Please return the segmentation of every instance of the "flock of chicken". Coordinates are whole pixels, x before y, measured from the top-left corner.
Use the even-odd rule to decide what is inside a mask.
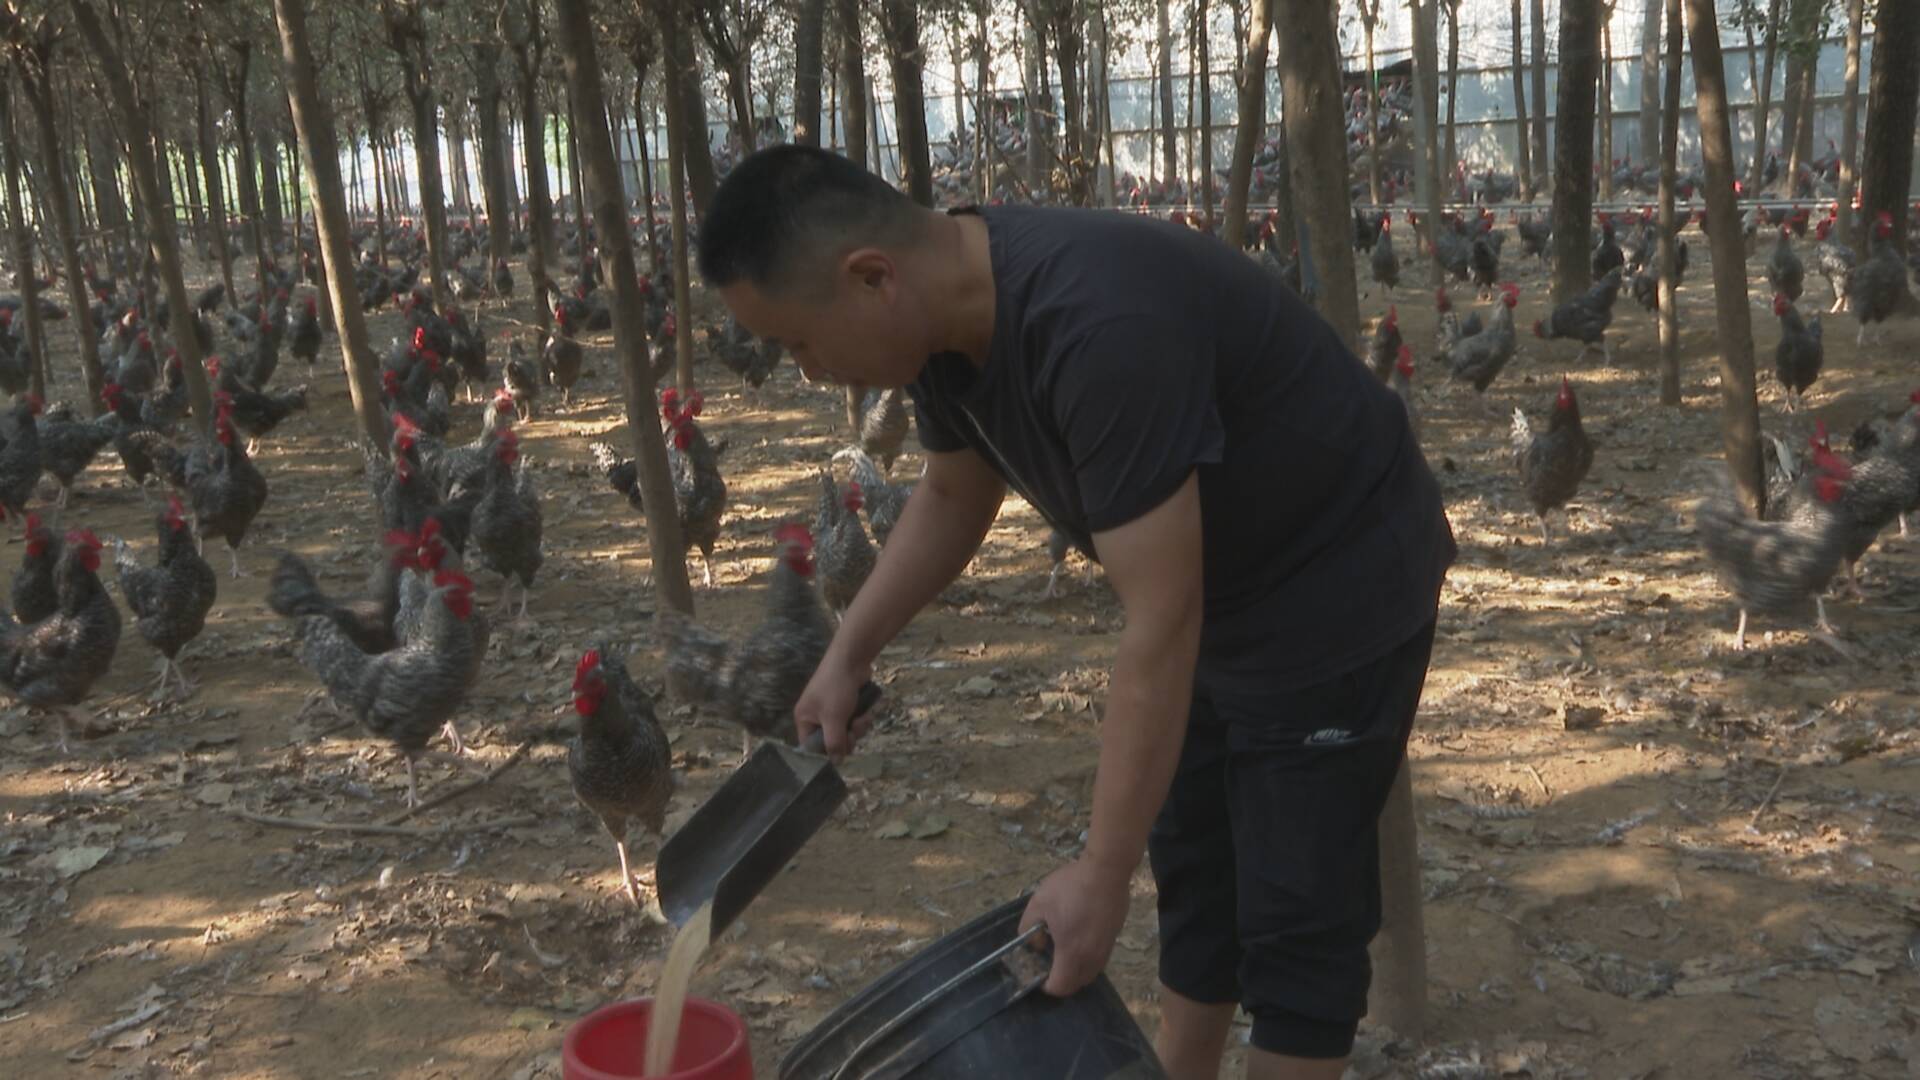
[[[1803,454],[1772,437],[1767,446],[1770,490],[1763,518],[1755,520],[1728,491],[1703,501],[1696,518],[1701,544],[1742,608],[1733,647],[1743,649],[1749,613],[1785,614],[1813,606],[1817,638],[1846,654],[1848,648],[1832,631],[1820,595],[1838,572],[1854,587],[1853,567],[1883,530],[1920,507],[1920,406],[1895,416],[1861,426],[1853,435],[1851,462],[1834,453],[1822,423]],[[1803,317],[1799,310],[1810,268],[1826,279],[1832,300],[1826,313],[1847,310],[1857,320],[1861,345],[1912,298],[1906,282],[1910,271],[1891,242],[1894,226],[1889,214],[1872,223],[1870,251],[1864,260],[1834,237],[1838,206],[1812,225],[1813,248],[1805,259],[1795,248],[1813,218],[1809,209],[1753,207],[1741,222],[1750,254],[1766,228],[1777,234],[1766,264],[1772,310],[1781,325],[1773,366],[1789,414],[1799,414],[1825,363],[1822,316]],[[1449,216],[1434,233],[1432,252],[1445,277],[1434,293],[1440,328],[1433,358],[1456,381],[1482,395],[1516,355],[1518,286],[1499,282],[1504,239],[1490,210],[1472,218]],[[1600,215],[1590,254],[1593,285],[1533,322],[1536,338],[1571,340],[1612,355],[1606,334],[1623,284],[1648,311],[1658,311],[1658,271],[1653,265],[1660,237],[1650,210],[1624,219],[1630,230],[1622,244],[1615,217]],[[1594,460],[1571,380],[1563,377],[1546,429],[1539,432],[1520,409],[1514,411],[1510,436],[1522,490],[1540,521],[1543,540],[1552,538],[1547,516],[1573,498]],[[1390,306],[1368,339],[1367,363],[1405,402],[1418,435],[1419,424],[1412,394],[1413,353],[1400,331],[1397,309]],[[1401,278],[1390,213],[1355,214],[1355,247],[1367,253],[1370,278],[1391,297]],[[1280,255],[1271,216],[1258,231],[1261,264],[1296,290],[1302,288],[1300,260]],[[1496,300],[1491,317],[1456,315],[1445,280],[1468,281]],[[1551,223],[1511,213],[1525,255],[1548,262]],[[1676,235],[1678,268],[1685,273],[1689,247]],[[1680,220],[1681,227],[1705,218],[1697,213]],[[1407,225],[1418,228],[1417,212],[1408,211]]]

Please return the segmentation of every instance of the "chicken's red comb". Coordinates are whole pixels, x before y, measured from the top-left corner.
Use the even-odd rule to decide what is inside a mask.
[[[168,511],[171,516],[175,518],[179,518],[184,517],[185,511],[184,505],[178,495],[170,495],[168,503]]]
[[[1825,447],[1815,447],[1812,455],[1817,466],[1827,473],[1843,480],[1851,477],[1853,469],[1851,464]]]
[[[42,524],[38,514],[30,511],[26,516],[26,531],[31,533],[41,530]]]
[[[1399,349],[1396,358],[1397,362],[1402,363],[1410,363],[1412,359],[1412,352],[1410,346],[1402,344]]]
[[[674,387],[669,387],[662,390],[659,401],[664,409],[677,409],[679,400],[679,391]]]
[[[212,398],[217,406],[227,408],[231,408],[233,401],[233,395],[228,391],[223,390],[216,391]]]
[[[426,336],[424,327],[416,327],[414,333],[412,341],[413,348],[418,349],[425,347]]]
[[[443,569],[435,572],[433,576],[433,583],[436,588],[446,588],[457,591],[471,592],[473,584],[470,578],[459,570]]]
[[[576,692],[582,688],[589,676],[601,667],[601,657],[598,649],[589,649],[583,653],[576,666],[573,688]]]
[[[66,542],[70,545],[97,551],[104,545],[91,529],[81,529],[68,532],[66,536]]]
[[[795,545],[806,551],[811,551],[814,541],[810,531],[802,524],[795,522],[786,522],[773,529],[773,537],[780,546]]]

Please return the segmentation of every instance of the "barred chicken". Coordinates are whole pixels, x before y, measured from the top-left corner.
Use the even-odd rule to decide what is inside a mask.
[[[707,346],[722,365],[739,377],[744,385],[758,389],[778,366],[784,352],[778,343],[757,339],[729,313],[720,330],[707,329]]]
[[[1403,344],[1399,350],[1388,386],[1401,401],[1406,411],[1410,428],[1417,443],[1420,437],[1420,425],[1418,411],[1413,395],[1411,381],[1415,371],[1411,348]]]
[[[1857,265],[1848,276],[1845,293],[1848,307],[1859,323],[1856,343],[1864,345],[1868,327],[1881,324],[1897,311],[1902,302],[1912,300],[1906,284],[1906,270],[1891,242],[1893,223],[1890,214],[1881,211],[1874,225],[1869,257]]]
[[[120,614],[97,576],[102,544],[90,531],[68,533],[55,572],[58,606],[52,614],[29,623],[11,619],[0,624],[0,684],[25,706],[53,713],[57,717],[59,747],[68,750],[74,708],[84,701],[96,681],[110,669],[122,631]]]
[[[555,324],[544,345],[542,359],[547,383],[560,388],[565,403],[571,403],[571,391],[581,373],[585,352],[574,335],[567,308],[555,310]]]
[[[1501,288],[1501,300],[1486,328],[1478,334],[1462,337],[1440,357],[1447,363],[1451,379],[1466,382],[1481,396],[1513,357],[1517,348],[1513,313],[1519,298],[1518,287],[1509,283]]]
[[[1790,614],[1803,609],[1810,599],[1816,611],[1817,638],[1840,650],[1820,596],[1836,572],[1845,543],[1845,526],[1837,509],[1845,480],[1815,468],[1801,479],[1813,496],[1802,501],[1803,510],[1783,520],[1767,521],[1752,519],[1728,482],[1719,493],[1703,501],[1696,510],[1696,530],[1705,553],[1741,608],[1732,648],[1744,651],[1749,613]]]
[[[1383,382],[1388,380],[1403,344],[1403,339],[1398,320],[1396,307],[1390,305],[1389,310],[1376,326],[1369,340],[1368,363],[1371,370]]]
[[[7,423],[0,435],[5,444],[0,446],[0,517],[22,518],[27,503],[32,497],[44,470],[37,418],[44,406],[40,398],[29,393],[17,397],[7,416]]]
[[[859,433],[861,447],[882,466],[883,471],[889,472],[902,449],[909,425],[904,389],[892,388],[879,392],[862,414]]]
[[[115,561],[119,585],[140,634],[162,657],[154,693],[163,697],[170,677],[177,677],[182,698],[192,695],[193,687],[178,662],[178,653],[200,633],[217,596],[217,575],[198,551],[186,521],[184,508],[176,495],[157,519],[158,554],[155,567],[142,567],[124,540],[115,540]]]
[[[1766,274],[1773,292],[1784,296],[1789,302],[1798,302],[1804,286],[1804,264],[1792,248],[1790,229],[1784,224],[1779,227],[1777,242],[1768,260]]]
[[[821,660],[832,637],[832,623],[814,583],[813,538],[802,524],[788,523],[773,530],[777,551],[762,621],[739,642],[726,641],[677,612],[663,610],[658,617],[665,642],[666,681],[671,692],[683,703],[714,705],[723,720],[744,729],[743,755],[751,749],[753,736],[793,741],[793,708]]]
[[[503,387],[513,400],[518,419],[523,422],[531,420],[544,378],[540,364],[527,355],[519,340],[515,339],[509,345],[509,355],[502,369]]]
[[[1551,543],[1548,513],[1563,507],[1573,497],[1593,464],[1594,448],[1584,431],[1576,398],[1569,381],[1564,378],[1546,431],[1535,435],[1523,410],[1515,408],[1511,438],[1524,493],[1539,519],[1543,543]]]
[[[1831,236],[1836,221],[1832,215],[1815,224],[1816,243],[1813,260],[1814,269],[1828,282],[1832,297],[1832,305],[1827,309],[1829,313],[1838,312],[1845,305],[1850,275],[1857,261],[1854,249]]]
[[[1608,364],[1612,362],[1611,343],[1606,340],[1606,331],[1611,322],[1612,310],[1623,280],[1622,268],[1616,267],[1600,278],[1583,294],[1556,306],[1545,319],[1535,321],[1534,334],[1541,339],[1568,339],[1583,342],[1583,355],[1597,346],[1601,348]]]
[[[215,420],[216,440],[211,444],[202,442],[183,453],[162,442],[151,450],[160,473],[175,490],[185,492],[200,539],[216,535],[228,543],[233,578],[243,577],[236,550],[244,540],[252,521],[268,499],[268,485],[238,441],[227,400],[219,400]]]
[[[507,608],[515,578],[520,583],[522,595],[519,616],[525,619],[531,585],[543,561],[541,506],[525,461],[520,458],[517,434],[510,429],[498,435],[485,475],[483,493],[472,511],[470,540],[476,549],[477,564],[503,576],[501,607]]]
[[[306,298],[299,312],[292,321],[288,341],[289,351],[294,358],[301,360],[311,369],[315,363],[323,340],[323,330],[318,319],[316,298],[310,296]]]
[[[834,460],[849,459],[852,480],[860,485],[864,509],[875,540],[883,547],[904,509],[911,492],[911,486],[891,483],[868,454],[859,448],[850,447],[835,453]]]
[[[1780,322],[1781,336],[1775,350],[1775,374],[1783,389],[1788,411],[1794,412],[1804,405],[1805,393],[1815,383],[1822,371],[1824,360],[1822,321],[1817,314],[1810,323],[1803,320],[1787,295],[1777,292],[1773,295],[1772,308]]]
[[[876,553],[858,516],[863,504],[861,486],[857,480],[850,481],[843,493],[836,485],[831,470],[823,468],[820,472],[821,489],[817,503],[813,534],[816,538],[815,564],[823,598],[832,612],[843,613],[851,604],[876,564]]]
[[[417,565],[418,538],[402,530],[390,530],[384,539],[384,555],[376,565],[359,595],[340,600],[325,594],[307,563],[293,553],[282,553],[270,582],[267,602],[271,610],[287,619],[314,616],[328,619],[361,651],[372,654],[386,652],[398,646],[397,628],[402,576]]]
[[[624,658],[603,644],[584,653],[576,667],[572,688],[574,707],[580,718],[578,734],[569,742],[567,762],[570,782],[577,798],[596,817],[614,841],[620,864],[622,888],[637,906],[642,904],[626,843],[630,822],[637,820],[657,837],[664,838],[665,814],[675,787],[670,743],[647,694],[631,679]]]
[[[1373,281],[1382,286],[1390,296],[1398,283],[1399,263],[1392,244],[1390,218],[1383,218],[1379,234],[1369,257],[1369,266]]]
[[[37,423],[43,470],[55,478],[59,489],[55,502],[56,507],[64,507],[68,500],[73,483],[113,439],[119,429],[118,417],[109,413],[96,418],[81,420],[68,416],[61,418],[50,417]]]
[[[390,651],[370,654],[358,647],[329,617],[307,616],[298,623],[300,661],[317,675],[333,700],[363,723],[370,732],[391,742],[403,754],[407,776],[407,807],[419,804],[415,763],[431,736],[445,727],[464,702],[477,670],[476,641],[468,620],[472,613],[472,583],[459,571],[443,570],[434,573],[422,607],[418,631]]]
[[[662,413],[671,433],[667,453],[683,541],[702,555],[704,584],[713,585],[711,552],[718,539],[720,523],[727,501],[727,485],[717,466],[718,452],[694,421],[702,409],[703,397],[696,391],[682,408],[677,390],[669,387],[661,393]],[[595,442],[588,447],[612,488],[623,495],[637,512],[645,512],[636,461],[622,455],[606,442]]]

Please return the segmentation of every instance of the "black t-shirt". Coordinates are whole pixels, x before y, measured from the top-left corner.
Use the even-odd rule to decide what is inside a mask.
[[[1289,689],[1321,681],[1382,656],[1434,618],[1441,581],[1456,552],[1437,488],[1398,400],[1352,355],[1325,321],[1249,258],[1191,229],[1114,212],[990,206],[976,210],[988,225],[997,300],[991,354],[981,369],[957,354],[933,355],[911,387],[922,444],[932,452],[974,448],[1051,523],[1093,555],[1092,534],[1125,524],[1161,504],[1198,470],[1203,532],[1204,624],[1199,677],[1214,687]]]

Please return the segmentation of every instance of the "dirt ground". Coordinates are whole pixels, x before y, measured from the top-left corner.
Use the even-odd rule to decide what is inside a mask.
[[[1417,375],[1419,412],[1462,550],[1444,594],[1437,654],[1412,748],[1427,907],[1431,1036],[1421,1049],[1364,1034],[1353,1077],[1920,1076],[1913,927],[1920,895],[1920,748],[1914,745],[1916,542],[1890,535],[1864,562],[1867,598],[1830,607],[1861,660],[1845,663],[1791,622],[1759,621],[1748,653],[1729,651],[1735,611],[1690,537],[1690,506],[1717,479],[1719,387],[1705,245],[1696,238],[1683,312],[1685,404],[1659,408],[1652,318],[1621,297],[1613,365],[1529,337],[1483,408],[1427,361]],[[19,1076],[525,1077],[557,1075],[557,1049],[569,1020],[606,1001],[648,993],[670,937],[618,894],[612,846],[570,795],[559,744],[537,743],[495,779],[380,836],[264,827],[239,812],[350,823],[383,822],[401,810],[402,768],[389,748],[304,706],[317,683],[293,658],[288,627],[261,602],[275,549],[298,550],[344,589],[365,574],[377,533],[340,370],[327,362],[309,373],[283,364],[278,385],[310,380],[312,409],[271,436],[261,458],[273,493],[240,557],[251,577],[226,579],[207,631],[186,655],[197,696],[157,707],[143,698],[155,658],[131,630],[94,700],[100,736],[59,754],[50,722],[11,708],[0,717],[0,1055]],[[944,932],[1023,891],[1076,849],[1084,828],[1099,712],[1121,612],[1097,572],[1076,562],[1059,599],[1044,601],[1045,527],[1013,499],[968,573],[881,658],[885,721],[848,766],[849,803],[703,962],[693,987],[746,1015],[760,1073],[845,998]],[[596,638],[631,644],[635,677],[659,691],[645,532],[590,466],[585,443],[621,422],[610,339],[600,336],[576,405],[547,401],[524,435],[547,509],[547,556],[528,623],[496,630],[486,671],[462,719],[475,768],[500,768],[529,737],[567,721],[571,663]],[[775,522],[812,511],[810,471],[847,440],[836,391],[803,385],[789,364],[758,393],[707,367],[707,430],[731,443],[722,462],[732,491],[712,588],[696,590],[701,620],[737,631],[756,616]],[[1507,434],[1513,406],[1544,419],[1562,373],[1573,376],[1599,457],[1562,530],[1546,548],[1517,491]],[[1897,322],[1883,346],[1856,349],[1851,318],[1829,317],[1828,370],[1810,401],[1835,432],[1905,404],[1919,329]],[[681,777],[670,829],[727,775],[740,753],[737,733],[678,708],[665,712]],[[62,522],[152,546],[152,518],[108,454],[83,478]],[[1109,974],[1144,1026],[1155,1024],[1153,886],[1144,866]],[[1398,296],[1405,335],[1423,355],[1433,327],[1429,285]],[[1545,312],[1541,273],[1512,261],[1523,327]],[[1758,304],[1763,253],[1751,260],[1761,367],[1769,368],[1777,321]],[[1762,376],[1763,423],[1796,439],[1775,384]],[[457,765],[425,765],[425,799],[470,780]],[[57,365],[74,368],[65,325],[54,326]],[[636,836],[636,862],[649,869],[658,838]],[[383,345],[399,325],[391,312],[372,322]],[[64,373],[52,396],[73,399],[77,379]]]

